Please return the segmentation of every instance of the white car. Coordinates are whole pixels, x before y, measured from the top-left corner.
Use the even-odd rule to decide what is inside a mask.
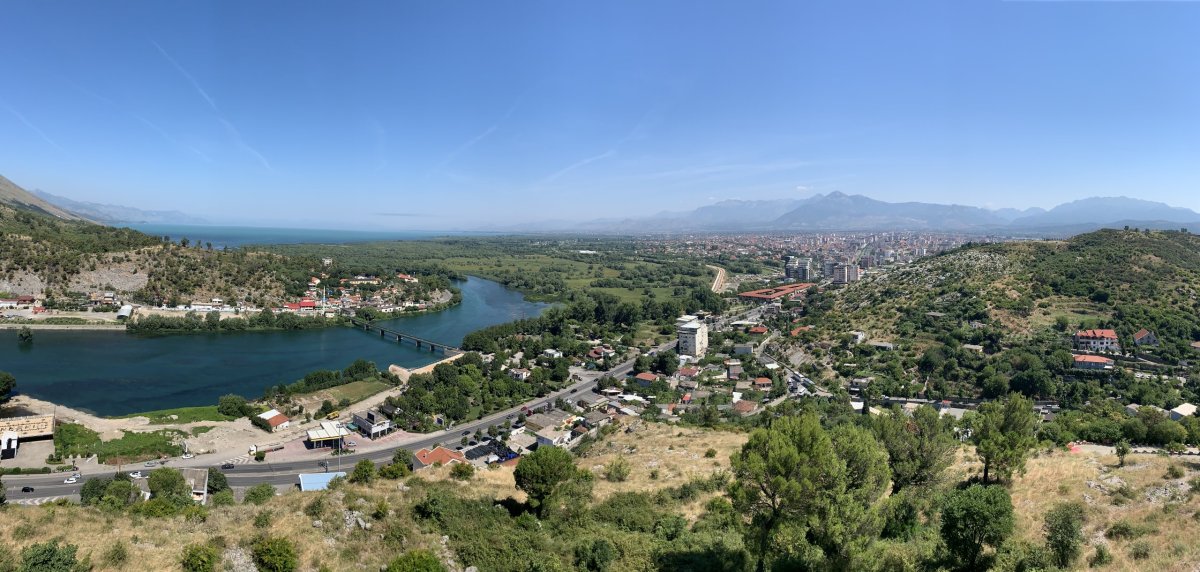
[[[135,479],[139,479],[144,478],[143,474],[139,471],[136,471],[129,473],[129,477]]]
[[[358,444],[354,441],[349,441],[345,444],[349,447],[356,447],[357,445]]]
[[[190,453],[184,453],[181,458],[184,459],[190,459],[194,458],[195,455]]]
[[[64,484],[74,484],[78,482],[78,478],[73,476],[64,480]]]

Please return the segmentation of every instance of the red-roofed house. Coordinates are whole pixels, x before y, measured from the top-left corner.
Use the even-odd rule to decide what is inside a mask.
[[[773,385],[773,381],[769,378],[765,377],[758,377],[753,382],[755,389],[761,391],[770,391]]]
[[[1078,349],[1094,351],[1120,352],[1120,347],[1117,334],[1113,329],[1089,329],[1078,331],[1074,336],[1074,343]]]
[[[1099,370],[1111,370],[1115,364],[1114,360],[1100,356],[1088,355],[1076,355],[1074,358],[1074,367],[1078,369]]]
[[[814,328],[810,325],[803,325],[805,326],[800,326],[791,330],[790,334],[793,338],[797,336],[804,331],[809,331]]]
[[[415,453],[418,469],[435,465],[446,465],[454,463],[462,463],[466,461],[464,453],[451,450],[441,446],[437,446],[432,450],[424,448]]]
[[[639,385],[644,386],[648,386],[658,380],[658,376],[652,373],[647,372],[643,372],[636,375],[635,379]]]
[[[768,329],[764,326],[755,326],[749,329],[748,333],[752,335],[762,335],[767,333]]]
[[[1149,346],[1153,347],[1158,345],[1158,340],[1155,334],[1145,329],[1142,329],[1134,334],[1133,338],[1135,345],[1142,346]]]
[[[758,404],[752,401],[745,400],[741,400],[732,405],[732,410],[736,413],[742,416],[746,416],[756,413],[759,407]]]
[[[266,421],[272,432],[288,428],[290,425],[290,419],[275,409],[271,409],[258,415],[258,417]]]
[[[693,367],[685,367],[679,369],[677,373],[680,378],[688,379],[692,378],[696,376],[700,373],[700,369]]]

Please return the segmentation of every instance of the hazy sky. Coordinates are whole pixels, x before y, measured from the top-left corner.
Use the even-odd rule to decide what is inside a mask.
[[[1086,1],[675,2],[671,1],[289,2],[12,1],[0,4],[5,33],[0,65],[0,173],[22,185],[79,199],[183,211],[216,220],[445,229],[546,219],[621,216],[691,208],[725,198],[770,199],[841,190],[885,200],[920,200],[996,207],[1041,206],[1097,195],[1128,195],[1200,208],[1200,2]]]

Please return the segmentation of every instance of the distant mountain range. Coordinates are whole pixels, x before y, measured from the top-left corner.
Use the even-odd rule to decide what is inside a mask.
[[[29,211],[47,215],[64,220],[85,220],[86,217],[67,211],[28,192],[5,177],[0,176],[0,203],[20,211]]]
[[[1164,229],[1186,227],[1200,230],[1200,213],[1162,203],[1124,197],[1095,197],[1066,203],[1047,210],[1039,208],[994,210],[970,206],[915,202],[886,202],[859,195],[832,192],[803,199],[754,201],[727,200],[685,212],[660,213],[649,217],[599,220],[563,227],[561,221],[533,225],[533,229],[625,233],[688,232],[851,231],[915,230],[1067,236],[1103,228],[1133,227]]]
[[[134,207],[79,201],[35,189],[32,193],[46,202],[96,222],[106,224],[150,223],[171,224],[204,224],[208,222],[203,219],[177,211],[163,211],[143,210]]]

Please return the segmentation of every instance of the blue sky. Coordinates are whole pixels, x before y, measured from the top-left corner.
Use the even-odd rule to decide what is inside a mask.
[[[183,211],[219,221],[406,229],[505,225],[534,220],[619,217],[690,208],[728,198],[775,199],[839,190],[891,201],[917,200],[999,207],[1049,206],[1087,196],[1128,195],[1200,209],[1200,2],[1113,1],[775,2],[614,1],[610,2],[87,2],[12,1],[0,5],[6,33],[0,78],[0,173],[20,184],[77,199]]]

